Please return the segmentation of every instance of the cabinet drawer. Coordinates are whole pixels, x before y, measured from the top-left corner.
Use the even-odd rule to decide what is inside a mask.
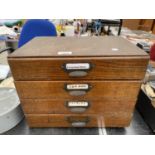
[[[68,114],[64,115],[53,114],[49,115],[41,115],[27,114],[26,117],[28,123],[30,127],[124,127],[129,125],[132,115],[128,113],[120,113],[122,114],[107,115],[103,116],[105,115],[72,115]]]
[[[64,100],[58,99],[60,100],[44,99],[23,99],[21,100],[22,106],[23,109],[26,114],[78,114],[76,113],[85,114],[104,114],[126,112],[132,113],[134,106],[136,102],[135,100],[115,100],[103,98],[102,100],[75,100]]]
[[[85,79],[89,80],[89,79],[93,80],[108,79],[143,79],[144,75],[145,75],[148,58],[146,57],[97,57],[85,58],[87,57],[76,58],[72,57],[74,58],[19,58],[21,59],[15,58],[10,58],[8,59],[14,79],[17,80],[32,80],[37,81],[44,80],[48,81],[49,80],[64,80]]]
[[[140,81],[81,81],[67,81],[69,82],[63,81],[33,81],[35,82],[29,81],[16,81],[15,83],[19,97],[23,99],[40,99],[44,98],[61,99],[88,99],[88,100],[92,99],[103,98],[125,99],[133,99],[135,100],[140,87]]]

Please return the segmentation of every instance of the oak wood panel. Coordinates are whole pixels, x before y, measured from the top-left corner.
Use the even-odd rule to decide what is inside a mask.
[[[30,127],[72,127],[71,123],[72,122],[68,120],[77,121],[83,121],[86,119],[88,119],[89,120],[86,125],[85,127],[122,127],[129,126],[132,116],[130,113],[119,113],[121,114],[113,115],[83,115],[71,115],[69,114],[65,115],[61,114],[63,115],[56,114],[46,115],[28,114],[26,115],[26,119]]]
[[[50,98],[55,99],[89,99],[102,98],[106,98],[125,99],[123,100],[129,99],[133,99],[135,100],[138,94],[140,87],[141,82],[139,81],[66,81],[32,81],[15,81],[15,83],[19,97],[22,99],[43,99],[41,98],[48,99]],[[92,88],[84,95],[82,96],[71,96],[68,91],[64,90],[65,84],[90,84]]]
[[[70,108],[66,106],[66,102],[67,100],[58,99],[54,100],[50,99],[22,99],[21,102],[22,107],[25,113],[28,114],[73,114],[77,112],[72,112]],[[104,114],[124,112],[133,112],[133,109],[136,102],[136,100],[116,100],[104,98],[101,100],[94,100],[89,101],[90,104],[88,108],[83,112],[81,113],[88,114]],[[81,100],[76,100],[78,101],[80,101]],[[71,100],[74,101],[76,101],[75,100]]]
[[[148,57],[127,57],[129,58],[121,57],[110,57],[112,58],[104,57],[94,57],[92,58],[63,58],[59,59],[53,58],[42,58],[16,59],[18,58],[9,59],[9,62],[13,76],[15,80],[47,80],[77,80],[92,79],[90,80],[99,79],[99,80],[106,79],[143,79],[146,71],[146,67],[148,62]],[[61,67],[66,63],[85,63],[90,63],[94,66],[93,67],[89,72],[88,70],[88,75],[84,77],[69,77],[69,74]]]

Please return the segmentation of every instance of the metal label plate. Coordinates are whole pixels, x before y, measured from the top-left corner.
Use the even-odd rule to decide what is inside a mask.
[[[67,88],[66,86],[67,90],[88,90],[89,89],[89,85],[87,84],[67,84]]]
[[[89,70],[90,68],[90,64],[88,63],[67,63],[66,66],[66,70]]]
[[[68,107],[88,107],[89,105],[90,104],[86,101],[69,101],[68,103]]]

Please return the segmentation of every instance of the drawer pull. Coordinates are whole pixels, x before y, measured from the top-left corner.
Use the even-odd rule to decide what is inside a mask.
[[[92,68],[92,64],[90,63],[67,63],[62,66],[62,67],[65,71],[69,73],[68,75],[71,77],[82,77],[87,75],[88,74],[88,70],[89,72]]]
[[[69,71],[69,76],[74,77],[82,77],[87,75],[88,73],[85,71],[71,71],[70,73]]]
[[[71,96],[81,96],[86,94],[92,87],[90,84],[65,84],[65,90],[68,91]]]
[[[67,101],[65,104],[68,109],[72,112],[77,113],[81,113],[87,110],[90,105],[91,104],[87,101]]]
[[[72,96],[82,96],[86,94],[86,91],[78,90],[72,90],[74,91],[69,91],[69,94]]]
[[[71,123],[72,127],[85,127],[87,123],[88,122],[82,122],[78,121],[80,122],[73,122]]]
[[[87,117],[79,119],[80,118],[76,119],[77,118],[68,117],[67,120],[71,125],[73,127],[85,127],[89,121],[89,118]]]

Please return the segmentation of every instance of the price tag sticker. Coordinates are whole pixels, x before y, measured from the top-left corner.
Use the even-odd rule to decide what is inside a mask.
[[[60,51],[56,54],[61,55],[72,55],[72,51]]]

